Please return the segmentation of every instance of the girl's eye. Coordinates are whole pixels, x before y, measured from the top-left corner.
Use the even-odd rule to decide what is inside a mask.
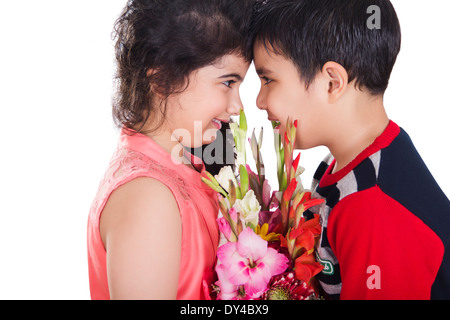
[[[270,84],[268,83],[272,82],[272,80],[264,76],[261,77],[261,78],[264,82],[265,85]]]
[[[234,80],[229,80],[224,82],[223,83],[223,84],[230,88],[231,88],[231,85],[237,82]]]

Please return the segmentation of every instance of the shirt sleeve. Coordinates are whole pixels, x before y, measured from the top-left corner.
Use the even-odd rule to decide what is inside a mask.
[[[340,265],[342,285],[341,294],[341,299],[368,299],[373,300],[414,299],[430,299],[431,289],[444,255],[444,246],[438,236],[421,220],[399,203],[384,193],[379,187],[375,186],[369,189],[352,194],[341,200],[332,210],[328,222],[328,237],[332,248]]]

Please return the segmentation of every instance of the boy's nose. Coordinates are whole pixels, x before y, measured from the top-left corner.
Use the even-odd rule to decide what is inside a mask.
[[[260,90],[260,92],[257,97],[256,102],[257,107],[261,110],[267,110],[266,100],[264,95]]]

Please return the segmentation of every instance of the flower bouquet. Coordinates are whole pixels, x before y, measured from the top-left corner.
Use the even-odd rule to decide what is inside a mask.
[[[223,167],[217,176],[213,176],[206,171],[202,181],[218,192],[220,212],[218,222],[221,238],[217,254],[217,264],[215,270],[218,279],[211,290],[211,297],[220,300],[240,299],[293,300],[314,299],[319,296],[313,279],[324,267],[316,261],[314,253],[315,243],[321,232],[318,214],[307,221],[303,215],[307,209],[324,201],[312,198],[310,191],[304,190],[300,177],[305,168],[299,167],[300,154],[293,160],[293,153],[296,137],[297,121],[287,120],[286,131],[283,137],[279,134],[279,123],[272,121],[277,159],[277,173],[279,190],[271,192],[269,182],[265,179],[264,162],[260,151],[263,138],[263,129],[257,140],[254,129],[249,141],[253,157],[256,163],[256,172],[252,171],[246,160],[247,124],[245,114],[241,111],[239,122],[230,124],[235,142],[237,157],[238,177],[236,177],[231,166]]]

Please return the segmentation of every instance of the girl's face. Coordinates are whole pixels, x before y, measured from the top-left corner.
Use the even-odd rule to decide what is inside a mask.
[[[167,101],[167,123],[172,131],[173,136],[186,147],[196,148],[212,142],[216,139],[216,133],[221,127],[220,122],[229,122],[230,116],[239,114],[241,109],[243,108],[239,93],[239,88],[248,70],[250,63],[243,58],[237,55],[225,55],[217,63],[198,69],[190,75],[187,89],[181,93],[170,96]]]

